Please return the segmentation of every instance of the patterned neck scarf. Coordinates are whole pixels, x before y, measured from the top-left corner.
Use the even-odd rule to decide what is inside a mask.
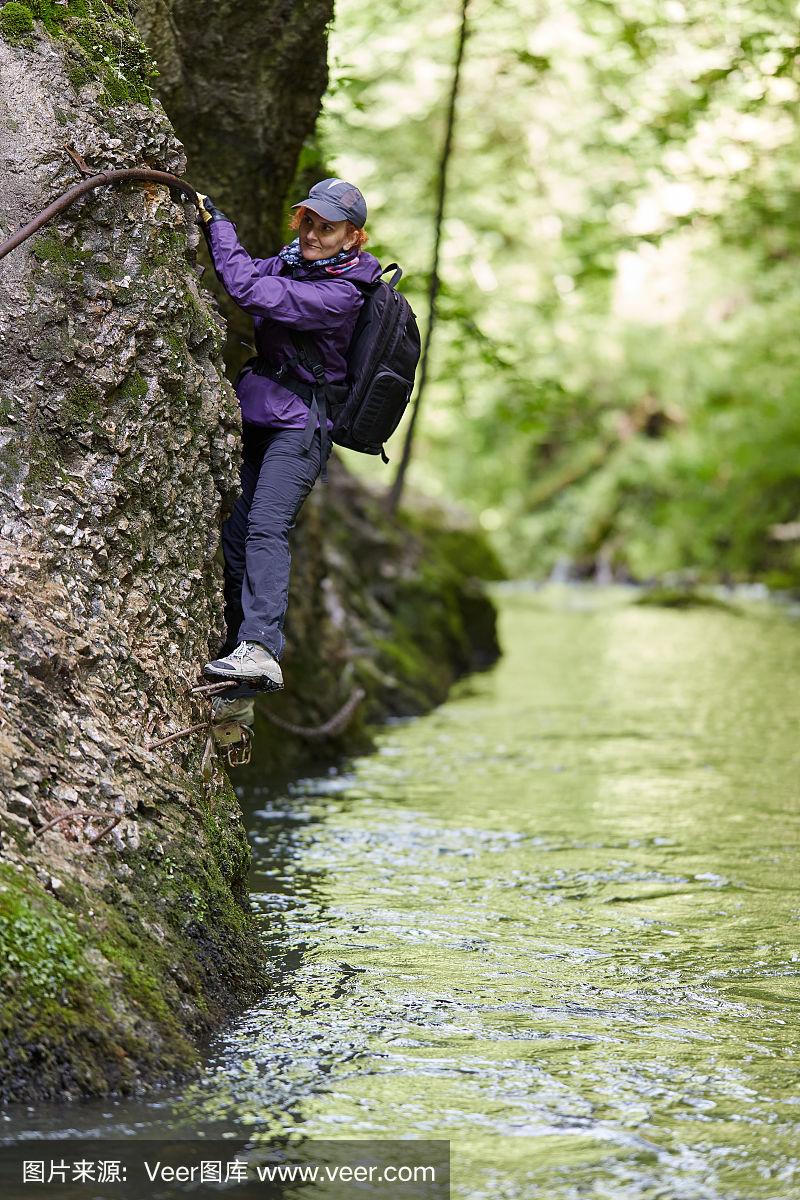
[[[325,268],[328,273],[337,275],[345,273],[358,264],[360,256],[353,250],[343,250],[331,257],[309,261],[303,257],[300,247],[300,241],[299,237],[279,251],[279,258],[293,268],[302,267],[310,268],[319,267]]]

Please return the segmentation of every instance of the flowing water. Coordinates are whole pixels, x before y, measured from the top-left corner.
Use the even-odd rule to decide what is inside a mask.
[[[383,728],[376,753],[319,778],[245,796],[254,853],[253,894],[275,980],[269,995],[217,1040],[199,1082],[153,1100],[37,1109],[14,1115],[6,1128],[15,1136],[52,1131],[155,1136],[168,1130],[266,1139],[289,1130],[312,1138],[446,1138],[452,1141],[453,1195],[470,1198],[760,1200],[800,1197],[800,1087],[797,1023],[800,972],[798,838],[800,806],[800,627],[792,615],[764,606],[737,613],[712,608],[678,611],[640,607],[618,592],[509,592],[501,599],[504,658],[492,672],[466,680],[442,708],[423,718]]]

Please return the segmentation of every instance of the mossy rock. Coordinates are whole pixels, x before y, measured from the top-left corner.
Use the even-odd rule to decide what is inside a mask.
[[[739,615],[739,611],[736,607],[728,602],[710,594],[692,588],[664,587],[659,586],[649,589],[634,602],[638,605],[686,610],[696,608],[712,608]]]
[[[68,390],[62,412],[63,423],[68,427],[90,425],[98,418],[102,416],[104,411],[101,392],[96,386],[85,379],[80,379]]]
[[[245,892],[250,849],[241,827],[227,818],[235,799],[227,783],[208,797],[200,787],[188,800],[200,835],[188,840],[170,819],[171,830],[144,826],[140,846],[124,852],[125,875],[118,874],[119,852],[115,850],[101,867],[105,884],[88,895],[78,879],[67,874],[55,893],[46,889],[32,871],[0,863],[0,986],[4,999],[0,1012],[0,1100],[30,1102],[72,1095],[132,1091],[148,1081],[184,1077],[199,1061],[198,1047],[221,1020],[242,1004],[252,1002],[266,987],[263,952]]]
[[[0,9],[0,35],[11,44],[19,44],[29,40],[34,30],[34,18],[30,7],[12,0]]]
[[[794,596],[800,593],[800,565],[793,568],[780,569],[776,568],[761,573],[758,578],[770,591],[790,594]]]
[[[32,43],[36,20],[40,21],[49,35],[67,44],[67,75],[76,91],[92,79],[99,79],[104,85],[100,100],[110,106],[140,103],[152,107],[151,82],[158,74],[155,63],[128,14],[127,7],[98,0],[68,0],[68,4],[58,4],[51,0],[29,0],[24,4],[12,0],[0,9],[0,35],[13,44]]]
[[[458,528],[449,524],[446,514],[438,513],[430,514],[404,510],[399,515],[398,520],[413,533],[421,537],[440,556],[458,570],[462,575],[485,581],[502,581],[507,579],[507,572],[487,538],[481,535],[473,528]]]
[[[148,392],[148,386],[147,381],[141,372],[132,372],[115,390],[113,398],[115,406],[121,401],[137,403],[145,398]]]
[[[72,916],[34,882],[5,864],[0,874],[0,980],[5,995],[27,988],[43,999],[57,999],[87,976],[88,970],[84,955],[83,941]]]
[[[26,500],[32,501],[45,490],[67,482],[62,463],[65,446],[52,430],[45,430],[37,426],[31,429],[26,453],[27,471],[23,494]]]

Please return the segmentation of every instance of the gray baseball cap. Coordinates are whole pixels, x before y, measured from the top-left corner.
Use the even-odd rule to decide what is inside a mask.
[[[293,208],[306,207],[328,220],[348,220],[358,228],[364,227],[367,217],[367,207],[363,196],[359,189],[352,184],[337,178],[329,178],[316,183],[310,190],[308,198],[292,206]]]

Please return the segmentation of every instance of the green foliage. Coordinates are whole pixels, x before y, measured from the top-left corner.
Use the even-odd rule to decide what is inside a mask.
[[[4,39],[12,44],[19,43],[28,37],[33,31],[34,25],[31,7],[12,0],[0,9],[0,34]]]
[[[800,542],[775,540],[771,527],[800,519],[797,319],[800,314],[800,193],[796,184],[800,147],[800,76],[796,16],[792,7],[767,0],[681,0],[612,5],[596,0],[508,0],[474,9],[459,112],[443,250],[443,286],[428,395],[412,482],[434,495],[453,495],[473,508],[514,571],[543,574],[566,563],[587,574],[601,561],[640,578],[687,570],[707,578],[760,576],[786,586],[800,586]],[[388,10],[340,0],[333,40],[334,69],[320,136],[332,168],[362,184],[370,206],[371,248],[404,263],[410,300],[421,311],[430,256],[435,176],[458,10],[412,0]]]

